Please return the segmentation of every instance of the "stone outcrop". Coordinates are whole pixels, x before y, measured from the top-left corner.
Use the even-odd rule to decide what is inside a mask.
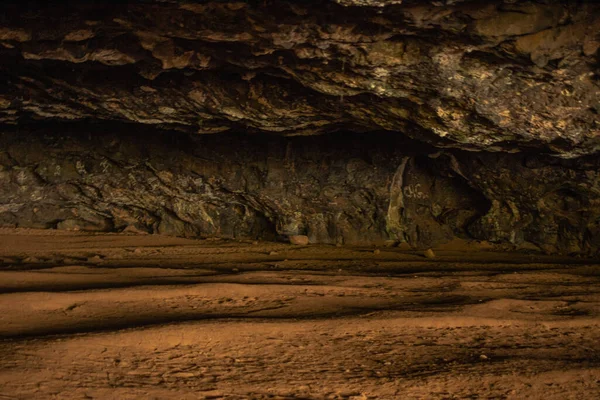
[[[129,230],[178,235],[276,239],[282,236],[307,235],[311,243],[378,243],[388,240],[407,241],[416,247],[428,248],[457,236],[539,248],[547,252],[597,253],[600,217],[597,154],[600,149],[600,5],[591,1],[458,1],[340,0],[305,2],[270,0],[240,2],[159,0],[110,5],[80,0],[66,5],[23,2],[4,3],[0,27],[0,221],[3,225],[109,231]]]

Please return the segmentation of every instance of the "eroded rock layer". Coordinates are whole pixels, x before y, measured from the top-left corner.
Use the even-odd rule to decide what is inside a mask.
[[[61,3],[7,2],[0,17],[0,73],[0,122],[17,123],[24,119],[94,119],[127,121],[202,133],[253,130],[289,135],[308,135],[339,130],[400,132],[439,146],[495,151],[534,147],[569,157],[597,152],[600,145],[598,66],[600,7],[595,1],[399,1],[373,0],[297,1],[266,0],[242,2],[222,1],[171,1],[134,1],[123,5],[84,1]]]
[[[390,240],[407,241],[416,247],[425,248],[456,238],[471,238],[538,248],[551,253],[595,253],[600,246],[600,160],[595,157],[566,160],[526,153],[512,154],[475,153],[452,150],[443,151],[386,133],[355,134],[346,132],[322,136],[285,138],[264,135],[230,134],[203,136],[190,136],[150,130],[138,131],[127,125],[45,125],[18,129],[0,135],[0,222],[5,226],[108,231],[138,231],[183,236],[277,239],[291,235],[307,235],[312,243],[374,244]]]

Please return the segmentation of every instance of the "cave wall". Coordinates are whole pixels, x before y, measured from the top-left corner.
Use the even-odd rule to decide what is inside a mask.
[[[313,243],[375,244],[394,239],[423,249],[459,237],[569,254],[594,253],[598,251],[598,152],[600,148],[600,6],[596,1],[555,0],[429,1],[425,0],[229,1],[142,0],[116,4],[86,0],[59,3],[24,0],[2,2],[0,19],[0,224],[10,226],[105,231],[138,231],[184,236],[280,239],[290,235],[307,234]]]
[[[312,243],[347,244],[383,244],[386,240],[405,241],[418,248],[426,248],[457,238],[484,240],[518,246],[534,245],[549,253],[593,253],[599,248],[600,183],[598,158],[567,160],[533,154],[503,154],[444,151],[389,133],[356,134],[346,132],[322,136],[300,137],[236,134],[193,136],[155,130],[138,131],[127,125],[48,124],[2,132],[0,141],[0,224],[8,226],[113,232],[118,231],[146,232],[180,236],[278,240],[297,234],[307,235]]]

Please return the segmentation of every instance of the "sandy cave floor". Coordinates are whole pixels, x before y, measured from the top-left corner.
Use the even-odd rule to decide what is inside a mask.
[[[278,243],[178,239],[169,237],[0,229],[0,399],[411,399],[491,398],[496,399],[600,399],[600,262],[592,260],[508,253],[466,245],[436,249],[436,259],[426,259],[421,253],[400,248],[375,247],[295,246]]]

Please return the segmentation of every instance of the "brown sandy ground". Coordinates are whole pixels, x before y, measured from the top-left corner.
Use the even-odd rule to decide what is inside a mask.
[[[436,250],[436,259],[427,259],[419,252],[395,248],[313,246],[210,240],[197,241],[166,237],[0,229],[0,399],[448,399],[455,398],[524,399],[600,399],[600,264],[593,260],[561,258],[529,254],[510,254],[469,246],[452,246]]]

